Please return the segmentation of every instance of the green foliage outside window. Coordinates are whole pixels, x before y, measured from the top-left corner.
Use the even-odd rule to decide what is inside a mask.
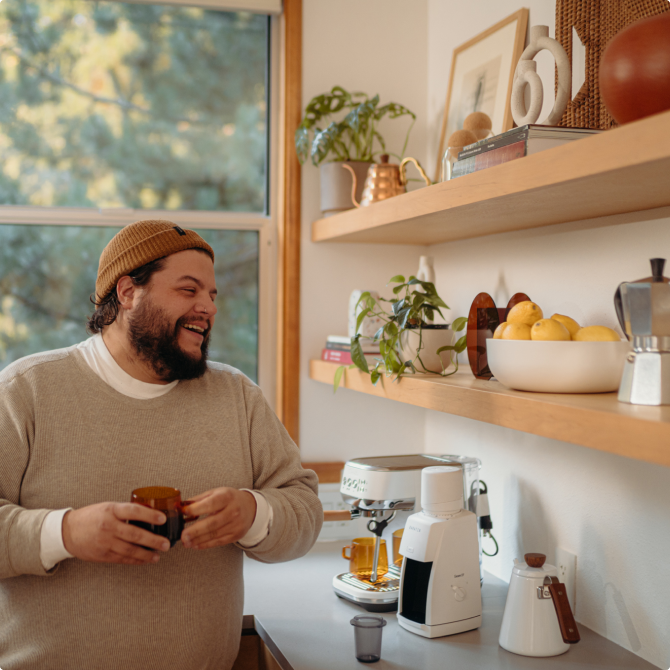
[[[9,0],[0,5],[0,204],[14,205],[245,211],[265,212],[266,178],[268,18],[260,15],[222,12],[198,8],[80,0]]]

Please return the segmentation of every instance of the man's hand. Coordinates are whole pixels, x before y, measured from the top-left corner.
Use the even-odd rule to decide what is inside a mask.
[[[142,547],[151,547],[165,551],[170,549],[169,541],[165,538],[138,527],[125,523],[129,519],[156,525],[164,524],[167,518],[163,513],[136,503],[125,503],[105,502],[66,512],[63,519],[62,530],[65,549],[76,557],[88,562],[118,563],[140,565],[157,562],[159,555]]]
[[[226,487],[220,487],[191,498],[195,502],[185,508],[188,514],[195,516],[208,515],[206,519],[200,519],[182,533],[181,539],[184,546],[199,549],[221,546],[235,542],[244,537],[251,527],[255,518],[256,510],[256,502],[254,497],[250,492]]]

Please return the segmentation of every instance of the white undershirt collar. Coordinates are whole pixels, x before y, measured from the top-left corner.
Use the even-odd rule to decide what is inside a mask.
[[[164,385],[144,382],[136,379],[123,370],[115,360],[107,348],[101,334],[97,334],[77,345],[90,368],[104,381],[117,391],[127,396],[137,399],[151,399],[159,397],[169,392],[178,384],[179,380]]]

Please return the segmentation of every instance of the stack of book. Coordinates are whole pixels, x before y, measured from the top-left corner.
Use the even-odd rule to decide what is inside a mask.
[[[322,360],[348,365],[353,363],[351,356],[351,338],[347,336],[342,336],[332,335],[327,337],[326,345],[322,352]],[[373,343],[369,340],[360,340],[361,345],[364,354],[369,363],[373,363],[375,358],[379,356],[379,345]]]
[[[463,147],[452,169],[452,179],[504,163],[598,133],[603,131],[589,129],[569,128],[528,124]]]

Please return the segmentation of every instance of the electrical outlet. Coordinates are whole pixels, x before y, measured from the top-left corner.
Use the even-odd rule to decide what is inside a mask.
[[[556,565],[558,572],[558,577],[559,581],[565,584],[567,595],[573,614],[575,614],[576,594],[576,565],[577,559],[576,555],[571,553],[566,550],[561,548],[556,548]]]

